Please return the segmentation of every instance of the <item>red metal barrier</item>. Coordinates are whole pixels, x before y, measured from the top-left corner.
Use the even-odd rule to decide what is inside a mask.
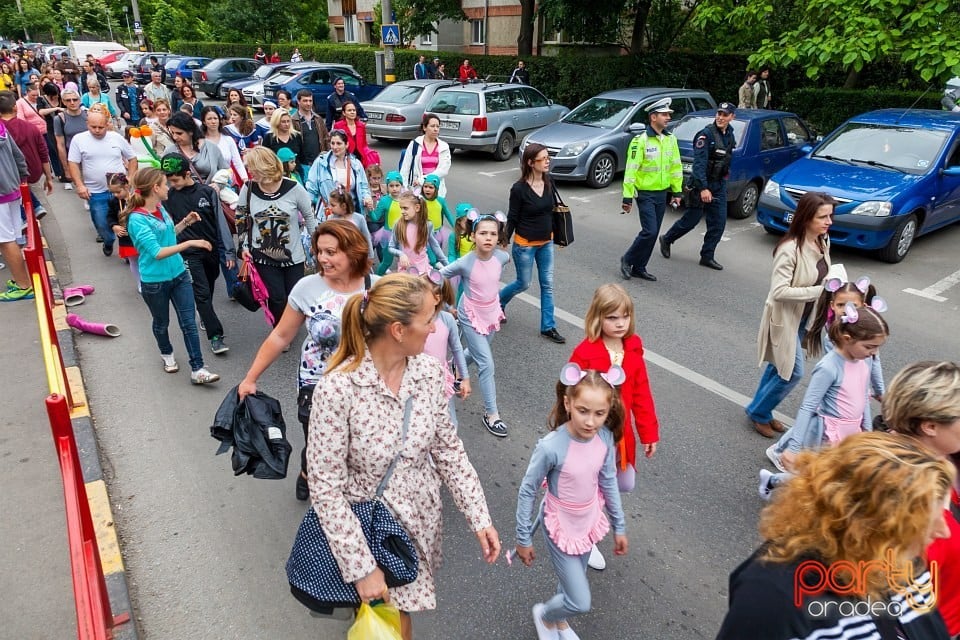
[[[45,402],[63,480],[68,546],[72,574],[79,640],[107,640],[112,637],[111,629],[117,625],[129,621],[129,613],[113,616],[100,557],[98,543],[83,476],[81,463],[71,420],[71,411],[74,407],[57,336],[53,313],[54,297],[43,249],[40,227],[34,215],[28,186],[24,184],[21,188],[22,201],[27,215],[27,243],[23,252],[34,287],[41,341],[50,394]]]

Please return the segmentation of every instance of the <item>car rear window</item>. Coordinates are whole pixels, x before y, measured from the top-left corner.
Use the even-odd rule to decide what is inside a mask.
[[[705,127],[715,121],[715,117],[701,116],[691,116],[683,119],[671,132],[676,136],[678,140],[692,142],[695,135]],[[731,122],[737,146],[741,146],[744,139],[743,133],[746,125],[745,121],[732,120]]]
[[[479,115],[480,110],[479,94],[471,92],[452,91],[448,92],[438,92],[434,97],[426,111],[442,114],[465,115]]]
[[[279,84],[284,84],[298,74],[288,71],[280,71],[270,76],[269,81],[270,83]]]
[[[410,85],[394,84],[388,86],[377,95],[375,100],[379,103],[400,104],[414,104],[423,92],[424,87]]]

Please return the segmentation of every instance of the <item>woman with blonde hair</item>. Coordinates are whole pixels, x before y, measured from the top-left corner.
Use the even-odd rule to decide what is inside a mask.
[[[940,457],[950,460],[954,466],[960,465],[960,367],[957,363],[944,361],[940,362],[926,361],[908,365],[894,377],[883,398],[883,413],[884,421],[889,430],[914,438]],[[960,495],[955,483],[950,492],[949,512],[946,517],[951,533],[950,537],[936,540],[927,550],[929,563],[936,563],[941,581],[936,603],[952,638],[960,634]]]
[[[182,332],[191,368],[191,383],[201,385],[216,382],[220,376],[205,369],[196,322],[196,309],[190,275],[180,254],[187,249],[213,250],[211,244],[205,240],[195,239],[177,243],[176,234],[200,220],[200,216],[193,211],[176,226],[161,204],[168,196],[167,178],[161,170],[153,168],[140,168],[131,180],[133,189],[125,209],[119,214],[119,225],[125,228],[138,254],[141,294],[153,318],[152,329],[162,357],[164,371],[175,374],[179,369],[168,334],[169,308],[172,303]]]
[[[400,610],[403,639],[414,637],[410,613],[436,609],[435,576],[441,561],[442,528],[440,483],[444,483],[479,540],[484,561],[493,564],[500,552],[500,539],[492,523],[480,480],[450,419],[445,395],[443,366],[433,357],[422,353],[427,336],[434,330],[436,303],[429,280],[406,274],[392,274],[380,279],[367,293],[351,296],[343,310],[341,340],[315,390],[307,447],[307,469],[312,504],[345,581],[354,583],[362,601],[387,598]],[[397,461],[381,498],[413,541],[418,551],[419,569],[415,582],[388,590],[383,571],[377,566],[350,504],[371,499],[393,459]],[[403,428],[405,412],[410,416],[405,436]]]
[[[276,153],[282,148],[286,147],[296,154],[298,165],[303,164],[301,159],[302,143],[302,133],[294,127],[289,112],[283,109],[276,109],[271,117],[269,132],[264,135],[262,144]]]
[[[764,542],[759,549],[730,575],[729,609],[716,640],[793,640],[821,638],[895,638],[899,640],[946,640],[949,636],[937,611],[936,583],[920,558],[933,541],[951,535],[943,514],[957,473],[951,463],[907,435],[870,432],[849,436],[836,447],[799,455],[795,466],[796,476],[775,494],[771,503],[762,511],[759,529]]]
[[[304,187],[294,180],[284,177],[282,164],[273,151],[262,146],[247,150],[244,161],[249,177],[240,192],[236,219],[239,250],[242,258],[252,260],[268,291],[268,310],[272,314],[274,327],[279,323],[294,285],[305,275],[304,265],[306,257],[301,240],[301,217],[308,233],[313,234],[317,224],[310,198]]]

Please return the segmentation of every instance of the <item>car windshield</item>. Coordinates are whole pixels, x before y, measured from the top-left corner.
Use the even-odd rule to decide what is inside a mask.
[[[376,96],[375,101],[379,103],[400,104],[411,104],[415,103],[422,93],[424,88],[420,86],[397,84],[387,86]]]
[[[917,175],[926,173],[933,165],[947,140],[947,131],[858,123],[849,123],[833,135],[816,150],[812,157],[855,164],[866,164]]]
[[[451,91],[447,92],[438,92],[428,106],[426,111],[442,114],[469,115],[479,115],[480,111],[480,106],[479,97],[477,93],[459,91]]]
[[[268,65],[264,65],[257,68],[257,69],[252,76],[261,80],[265,79],[271,75],[275,68]]]
[[[690,116],[682,120],[672,131],[679,141],[692,142],[695,135],[705,127],[715,121],[714,116]],[[743,132],[747,122],[734,120],[731,123],[738,148],[744,140]]]
[[[635,103],[629,101],[594,97],[579,106],[562,118],[563,122],[578,124],[608,129],[614,128],[621,123],[631,110]]]
[[[270,83],[275,84],[281,84],[285,83],[296,75],[296,73],[287,71],[280,71],[270,77]]]

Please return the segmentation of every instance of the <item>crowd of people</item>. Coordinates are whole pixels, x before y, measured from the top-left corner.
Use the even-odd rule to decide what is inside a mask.
[[[472,394],[472,369],[483,403],[482,425],[495,437],[509,436],[508,420],[500,413],[491,341],[506,320],[509,302],[530,285],[536,263],[540,294],[540,335],[556,345],[566,344],[554,317],[553,185],[547,148],[527,144],[506,213],[486,211],[450,196],[446,180],[454,166],[436,114],[424,114],[420,134],[406,146],[398,171],[384,167],[367,142],[362,107],[340,82],[326,102],[326,118],[313,110],[313,94],[279,94],[258,123],[239,92],[231,92],[226,110],[202,105],[187,81],[172,96],[157,71],[145,89],[125,76],[112,103],[90,62],[80,77],[38,77],[0,92],[0,246],[12,274],[2,301],[33,297],[20,252],[20,180],[30,183],[42,208],[56,178],[65,179],[88,209],[104,255],[127,262],[149,313],[164,372],[180,370],[168,332],[171,304],[181,328],[193,384],[212,384],[221,377],[206,368],[201,329],[214,356],[228,352],[223,324],[215,308],[215,282],[223,273],[229,298],[252,280],[262,287],[261,305],[272,327],[238,386],[240,399],[256,392],[259,379],[306,327],[298,358],[297,408],[305,439],[294,495],[312,503],[343,578],[367,601],[388,598],[401,610],[403,638],[413,638],[410,613],[437,607],[435,578],[441,557],[440,484],[445,484],[477,537],[485,560],[493,563],[502,552],[481,485],[458,433],[457,403]],[[836,202],[814,191],[801,198],[789,230],[774,250],[770,290],[763,308],[758,341],[762,378],[746,412],[751,428],[766,438],[780,437],[766,452],[779,473],[760,470],[762,546],[731,575],[730,609],[718,637],[778,639],[830,637],[949,638],[960,634],[960,576],[950,532],[960,530],[955,463],[960,452],[960,367],[947,361],[908,365],[886,388],[878,352],[891,332],[875,285],[831,263],[828,233]],[[621,494],[634,490],[638,460],[656,454],[661,432],[631,295],[620,283],[598,287],[585,314],[585,335],[559,374],[549,433],[536,444],[517,496],[516,545],[505,555],[528,566],[535,562],[534,535],[538,527],[559,583],[554,595],[531,608],[539,640],[577,639],[571,623],[592,608],[587,568],[603,569],[607,562],[595,545],[612,530],[617,557],[629,548]],[[388,587],[349,505],[370,498],[389,467],[391,476],[381,498],[413,540],[421,563],[413,583]],[[679,190],[678,177],[667,171],[658,190],[644,189],[638,163],[624,181],[624,210],[638,200],[645,228],[621,261],[621,276],[655,280],[646,270],[666,204]],[[900,604],[897,614],[806,616],[793,601],[795,574],[808,592],[804,607],[819,598]],[[879,563],[888,558],[915,571],[888,575],[846,576],[819,590],[806,563]],[[788,430],[773,412],[804,376],[804,356],[819,356],[794,426]],[[644,134],[671,155],[659,121],[669,120],[670,102],[651,106],[651,126]],[[915,593],[929,593],[931,558],[940,577],[935,606],[915,607]],[[724,102],[716,122],[727,125],[735,107]],[[870,397],[883,401],[881,417],[871,419]],[[511,261],[517,277],[503,288],[499,284]],[[715,181],[704,181],[705,203]]]

